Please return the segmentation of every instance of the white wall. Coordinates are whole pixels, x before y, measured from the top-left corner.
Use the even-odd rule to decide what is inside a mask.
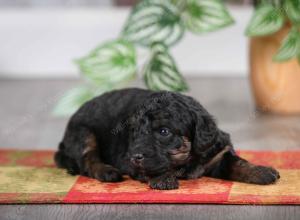
[[[118,9],[110,8],[103,8],[93,9],[89,8],[73,9],[0,9],[0,76],[11,77],[71,77],[78,76],[78,70],[71,60],[81,57],[87,53],[102,41],[111,39],[117,36],[129,11],[125,8]],[[231,7],[230,9],[236,20],[236,24],[230,27],[220,31],[200,36],[197,36],[187,33],[184,38],[172,51],[182,72],[186,75],[224,75],[228,76],[237,75],[245,75],[248,69],[247,62],[247,40],[243,35],[246,25],[249,20],[251,13],[251,8]]]

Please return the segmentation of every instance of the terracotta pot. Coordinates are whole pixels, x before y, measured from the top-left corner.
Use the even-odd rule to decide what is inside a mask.
[[[257,107],[260,111],[287,114],[300,114],[300,66],[297,59],[279,63],[272,61],[272,58],[276,53],[281,45],[282,39],[286,36],[290,29],[290,25],[286,24],[279,32],[269,36],[252,38],[250,41],[250,75],[251,83]]]

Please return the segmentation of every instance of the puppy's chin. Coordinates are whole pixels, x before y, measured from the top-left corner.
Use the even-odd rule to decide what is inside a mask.
[[[190,153],[188,152],[184,152],[186,153],[180,153],[172,155],[171,156],[171,160],[173,165],[176,166],[182,165],[186,164],[189,161],[190,157]]]
[[[172,161],[176,162],[176,161],[180,162],[181,161],[186,161],[188,159],[189,155],[188,151],[187,153],[179,153],[171,156]]]
[[[145,176],[151,177],[163,175],[165,173],[170,170],[171,165],[167,161],[159,163],[158,162],[153,164],[154,163],[149,164],[146,160],[146,163],[137,164],[135,163],[131,163],[131,166],[136,172],[141,174]]]
[[[168,167],[160,167],[162,168],[154,169],[145,169],[144,171],[144,175],[150,177],[160,176],[164,174],[170,170],[170,168]]]
[[[175,166],[182,165],[186,164],[189,160],[190,158],[191,146],[191,142],[185,137],[183,137],[183,143],[179,148],[173,149],[168,152],[170,156],[171,161],[174,167]]]

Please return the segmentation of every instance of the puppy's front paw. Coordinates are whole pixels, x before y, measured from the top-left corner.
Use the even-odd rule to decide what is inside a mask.
[[[179,184],[177,178],[173,176],[168,177],[162,176],[164,177],[159,177],[151,179],[150,178],[149,184],[150,182],[150,187],[153,189],[163,190],[167,190],[178,189],[179,188]]]
[[[123,180],[123,178],[121,174],[118,169],[115,168],[109,165],[99,165],[96,169],[95,166],[92,172],[92,177],[104,182],[118,182]]]
[[[274,168],[270,167],[255,165],[237,156],[232,156],[229,160],[229,169],[227,174],[223,175],[227,180],[227,178],[230,180],[242,182],[255,184],[264,185],[275,183],[280,177],[279,173]]]
[[[253,166],[250,170],[250,172],[248,176],[248,180],[247,182],[255,184],[265,185],[275,183],[280,177],[279,172],[273,168],[272,167],[258,166]]]

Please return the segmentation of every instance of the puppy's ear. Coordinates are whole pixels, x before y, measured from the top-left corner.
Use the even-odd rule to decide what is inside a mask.
[[[194,99],[190,97],[186,96],[185,95],[184,99],[190,113],[191,133],[192,150],[195,154],[200,155],[201,155],[211,147],[218,141],[219,131],[215,122],[213,118],[206,110],[203,106]]]
[[[194,133],[192,141],[192,148],[195,153],[199,155],[202,154],[215,144],[217,142],[219,134],[219,131],[215,122],[211,115],[210,115],[204,110],[200,110],[196,112],[194,112]]]

